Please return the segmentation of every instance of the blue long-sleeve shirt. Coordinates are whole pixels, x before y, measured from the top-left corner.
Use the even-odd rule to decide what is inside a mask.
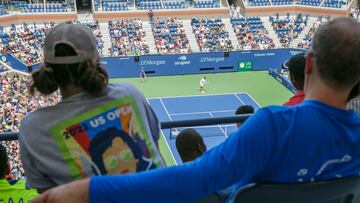
[[[296,107],[268,107],[260,110],[246,122],[238,131],[234,133],[222,144],[205,153],[202,157],[192,162],[183,165],[134,174],[117,176],[93,177],[90,182],[90,199],[92,203],[101,202],[189,202],[200,198],[234,184],[234,190],[248,183],[257,182],[295,183],[330,179],[347,176],[359,176],[360,168],[360,118],[355,112],[338,109],[316,101],[308,101]]]

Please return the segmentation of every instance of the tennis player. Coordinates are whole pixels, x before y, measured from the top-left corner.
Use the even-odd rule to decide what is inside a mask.
[[[140,80],[142,84],[145,80],[146,78],[146,75],[143,67],[141,67],[140,74]]]
[[[205,88],[204,88],[207,83],[207,79],[208,78],[204,77],[200,80],[199,84],[200,82],[200,86],[199,90],[203,93],[205,93]]]

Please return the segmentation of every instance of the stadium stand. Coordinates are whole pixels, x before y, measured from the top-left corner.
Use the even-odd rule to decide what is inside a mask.
[[[220,2],[217,0],[193,0],[193,4],[194,8],[213,8],[220,7]]]
[[[22,10],[23,13],[31,13],[48,12],[67,12],[66,4],[62,3],[49,3],[51,4],[46,4],[46,9],[44,9],[44,4],[26,4]]]
[[[43,53],[42,49],[44,41],[46,35],[55,24],[54,22],[44,22],[44,24],[35,24],[37,23],[29,24],[24,23],[19,26],[12,24],[10,28],[0,28],[0,53],[11,53],[25,64],[30,65],[40,63],[43,61]],[[99,53],[103,53],[103,44],[102,35],[100,31],[98,23],[87,23],[83,25],[91,28],[97,37],[97,44]],[[73,21],[73,23],[81,23],[77,21]]]
[[[129,1],[121,1],[115,0],[117,1],[111,0],[105,0],[107,1],[102,1],[102,11],[120,11],[129,10],[129,5],[132,3]]]
[[[231,23],[236,34],[238,41],[237,49],[240,50],[263,49],[270,49],[275,47],[275,43],[274,43],[273,39],[271,39],[260,18],[255,16],[256,17],[250,17],[246,18],[242,17],[238,18],[233,18],[231,19]]]
[[[185,0],[175,0],[177,1],[171,0],[166,0],[164,1],[163,2],[164,8],[167,9],[183,9],[187,8],[187,4]]]
[[[312,6],[319,6],[321,4],[321,0],[301,0],[303,1],[296,3],[298,4]]]
[[[268,0],[251,0],[249,2],[251,7],[252,6],[268,6],[270,5],[270,1]]]
[[[0,15],[4,15],[8,14],[8,11],[5,10],[4,6],[0,4]]]
[[[307,24],[308,16],[304,17],[300,14],[297,15],[296,18],[292,19],[288,13],[286,17],[287,18],[280,18],[278,14],[276,17],[270,16],[269,15],[269,20],[272,24],[273,28],[277,35],[283,48],[287,48],[290,47],[290,44],[293,39],[298,37],[299,33],[300,34]]]
[[[137,9],[140,10],[153,10],[162,9],[161,1],[159,0],[136,0],[135,2],[137,6]]]
[[[142,55],[149,54],[149,46],[147,45],[145,37],[146,37],[145,31],[143,30],[142,21],[139,19],[127,19],[125,20],[115,20],[109,21],[109,28],[112,45],[112,56],[135,55]]]
[[[50,30],[54,23],[46,23],[43,25],[32,24],[30,25],[24,23],[19,26],[12,24],[8,32],[1,32],[0,39],[1,43],[0,48],[1,53],[12,53],[16,57],[26,64],[33,64],[42,62],[43,55],[42,50],[42,44],[44,40],[46,33]]]
[[[190,53],[191,51],[190,45],[184,27],[182,19],[175,17],[171,17],[173,18],[168,18],[164,20],[157,18],[152,21],[152,29],[155,40],[155,44],[157,49],[160,54],[181,53]]]
[[[272,1],[272,5],[289,5],[293,4],[293,1],[291,0],[272,0],[271,3]]]
[[[0,133],[9,132],[18,132],[20,125],[20,121],[24,118],[26,114],[40,107],[42,107],[55,104],[58,100],[58,95],[53,95],[46,98],[44,97],[35,97],[29,96],[28,91],[29,77],[25,75],[13,73],[0,74],[0,122],[1,124],[0,129]],[[9,157],[9,162],[12,175],[14,179],[18,179],[24,177],[24,170],[23,170],[19,155],[19,147],[17,141],[7,141],[2,143],[7,149]]]
[[[299,48],[309,49],[311,47],[311,43],[313,35],[318,27],[323,24],[327,22],[328,20],[329,19],[323,16],[320,16],[317,20],[317,22],[312,25],[309,31],[304,37],[302,41],[296,46]]]
[[[227,30],[226,32],[225,25],[221,19],[212,17],[211,19],[201,19],[193,18],[191,21],[192,29],[198,43],[200,51],[204,52],[225,51],[230,51],[234,48],[229,38],[229,34]]]
[[[342,8],[343,5],[347,3],[345,2],[344,2],[341,0],[324,0],[323,6],[327,7],[336,8]]]

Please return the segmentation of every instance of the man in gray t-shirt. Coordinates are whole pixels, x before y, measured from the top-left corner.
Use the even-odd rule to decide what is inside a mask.
[[[98,97],[94,97],[84,92],[72,96],[53,106],[42,108],[30,114],[22,121],[19,138],[21,150],[21,158],[23,162],[26,174],[28,188],[46,189],[78,179],[94,175],[131,173],[164,166],[157,147],[157,142],[159,138],[159,123],[154,113],[141,93],[131,85],[123,83],[124,84],[108,85],[105,95]]]

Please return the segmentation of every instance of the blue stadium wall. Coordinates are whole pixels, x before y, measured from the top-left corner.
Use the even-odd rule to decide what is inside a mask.
[[[279,68],[285,60],[300,52],[304,52],[304,50],[298,49],[276,49],[272,50],[232,51],[226,57],[223,52],[201,53],[186,54],[164,55],[156,55],[140,56],[136,62],[134,57],[109,57],[101,58],[101,62],[109,73],[110,78],[138,77],[140,68],[143,67],[148,76],[179,75],[190,74],[212,73],[231,72],[235,72],[239,70],[239,64],[243,62],[252,62],[252,70],[256,71],[261,70],[267,70],[270,68]],[[41,67],[43,64],[36,64],[32,66],[27,66],[12,55],[6,55],[6,62],[12,67],[17,70],[25,72],[34,71]]]

